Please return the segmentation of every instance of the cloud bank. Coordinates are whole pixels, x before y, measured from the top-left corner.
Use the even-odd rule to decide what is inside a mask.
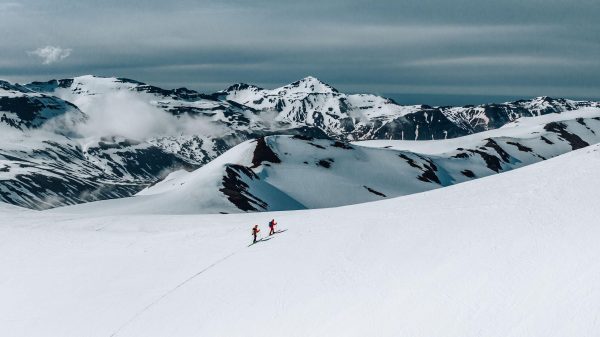
[[[43,64],[47,65],[61,61],[71,55],[72,49],[67,48],[63,48],[56,46],[44,46],[46,47],[41,47],[33,51],[29,51],[28,54],[39,57],[42,61]]]
[[[49,125],[49,130],[70,130],[74,132],[80,137],[86,138],[90,137],[94,138],[106,136],[119,136],[142,141],[151,138],[165,136],[194,135],[217,136],[229,131],[225,127],[211,122],[208,118],[198,117],[193,117],[187,114],[175,116],[153,105],[134,93],[122,91],[87,96],[82,96],[71,101],[88,116],[85,120],[74,118],[72,114],[68,113],[54,123]],[[57,123],[64,124],[57,127]]]
[[[0,12],[0,46],[0,77],[19,82],[90,74],[126,77],[169,88],[184,86],[206,92],[222,89],[233,83],[244,82],[266,87],[275,87],[309,75],[315,76],[346,92],[368,92],[381,94],[397,92],[430,93],[498,94],[527,96],[550,95],[577,97],[597,96],[600,83],[600,43],[600,2],[589,0],[502,0],[492,1],[470,0],[327,0],[288,1],[284,0],[235,0],[209,1],[183,0],[175,2],[148,0],[140,8],[140,2],[132,0],[79,1],[59,0],[26,0],[26,6],[13,9],[11,15]],[[77,57],[48,67],[21,56],[33,46],[45,46],[49,40],[77,51]]]

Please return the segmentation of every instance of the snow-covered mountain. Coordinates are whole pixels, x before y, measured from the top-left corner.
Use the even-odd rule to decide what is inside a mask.
[[[430,141],[429,151],[425,153],[395,148],[401,146],[392,141],[359,142],[351,144],[333,140],[322,140],[299,136],[270,136],[242,143],[194,172],[177,172],[159,183],[144,190],[132,198],[102,201],[102,207],[92,204],[69,207],[69,211],[89,213],[91,209],[111,210],[112,214],[127,213],[165,213],[176,214],[199,213],[227,213],[245,211],[273,211],[320,208],[347,205],[416,193],[459,183],[525,166],[600,142],[600,109],[591,108],[575,111],[570,114],[555,114],[521,119],[502,128],[450,140]],[[404,146],[411,142],[401,142]]]
[[[1,127],[3,145],[0,149],[0,200],[13,204],[34,209],[42,209],[88,201],[125,197],[135,193],[165,176],[170,170],[192,169],[198,166],[184,158],[147,143],[143,143],[117,137],[109,137],[92,140],[75,139],[41,130],[25,134]]]
[[[410,140],[428,140],[452,138],[498,128],[521,117],[528,117],[574,110],[586,107],[600,107],[599,102],[577,101],[545,97],[500,104],[488,104],[477,106],[455,107],[433,107],[425,105],[400,105],[393,101],[379,96],[364,94],[344,94],[313,77],[312,76],[279,88],[268,90],[246,84],[236,84],[215,95],[258,110],[274,112],[276,121],[290,123],[294,125],[312,125],[324,130],[330,137],[345,140],[391,139]]]
[[[287,336],[377,336],[381,337],[418,336],[471,337],[482,336],[538,336],[551,337],[596,336],[600,327],[600,282],[598,206],[600,147],[596,144],[544,162],[502,174],[410,196],[338,208],[288,212],[217,215],[160,216],[143,214],[114,216],[107,211],[100,216],[39,212],[0,206],[0,269],[3,273],[0,289],[1,334],[14,337],[45,336],[79,337],[176,336],[221,336],[242,337]],[[263,232],[267,231],[266,222],[274,217],[284,232],[248,248],[251,224],[260,224]]]
[[[33,91],[24,86],[0,80],[0,124],[4,124],[20,130],[28,128],[36,128],[41,126],[46,122],[56,117],[62,116],[68,113],[74,121],[82,121],[87,117],[74,104],[51,95],[48,95]]]
[[[0,82],[0,126],[4,136],[0,143],[0,200],[14,204],[37,209],[97,200],[130,196],[177,170],[192,170],[205,165],[235,146],[251,139],[291,139],[267,136],[274,135],[295,135],[293,149],[304,147],[302,138],[324,139],[310,142],[326,148],[314,153],[294,151],[294,160],[301,163],[335,157],[341,146],[330,146],[335,139],[343,147],[355,148],[345,142],[356,140],[443,140],[495,129],[525,117],[567,112],[588,107],[599,107],[597,102],[584,102],[544,97],[528,101],[465,107],[404,106],[384,97],[362,94],[344,94],[311,76],[277,89],[268,90],[245,84],[237,84],[215,94],[204,94],[184,88],[164,89],[129,79],[82,76],[77,78],[37,82],[23,85]],[[364,187],[352,197],[347,195],[329,204],[344,204],[380,198],[377,194]],[[424,186],[379,192],[389,197],[433,188],[430,182],[403,182]],[[368,174],[357,181],[375,191],[379,191],[370,180],[378,178]],[[313,207],[307,200],[296,200],[294,208]],[[276,206],[272,200],[267,207],[253,207],[257,210],[288,208]],[[412,180],[420,174],[415,166],[407,170]],[[461,182],[463,178],[454,177],[439,185]],[[416,165],[427,166],[426,162],[416,157]],[[249,166],[238,159],[231,161]],[[316,202],[317,207],[329,205]],[[555,154],[564,152],[561,147]]]
[[[101,114],[116,110],[123,110],[125,117],[112,114],[111,118],[123,119],[123,123],[131,122],[135,123],[144,118],[155,119],[166,126],[139,135],[134,134],[138,141],[146,141],[167,151],[181,155],[199,164],[205,164],[230,148],[246,140],[273,133],[296,134],[307,134],[312,136],[327,137],[321,130],[305,124],[291,127],[287,124],[280,124],[260,114],[263,112],[231,101],[219,99],[214,95],[208,95],[184,88],[168,90],[153,86],[134,80],[122,78],[106,78],[87,75],[70,79],[54,80],[47,82],[35,82],[25,85],[30,89],[60,97],[73,103],[85,111],[92,110]],[[128,125],[131,129],[136,129],[136,125]],[[159,114],[166,111],[167,115]]]
[[[26,87],[36,91],[51,94],[71,102],[83,109],[119,98],[118,93],[127,93],[129,99],[141,101],[178,117],[191,116],[208,122],[211,128],[221,130],[222,135],[237,136],[239,141],[260,136],[254,133],[284,133],[289,129],[304,128],[304,134],[310,129],[310,136],[329,137],[345,141],[379,139],[421,140],[446,139],[498,128],[519,118],[570,111],[586,107],[600,107],[600,103],[543,97],[500,104],[458,107],[433,107],[425,105],[400,105],[390,99],[370,94],[346,94],[311,76],[276,89],[269,90],[246,84],[235,84],[222,91],[208,95],[184,88],[168,90],[145,84],[134,80],[119,78],[103,78],[92,76],[82,76],[78,78],[29,83]],[[222,153],[223,149],[216,145],[216,152]],[[191,147],[184,147],[188,152]],[[159,134],[151,138],[159,138]]]
[[[171,171],[197,168],[244,140],[271,133],[268,129],[261,126],[251,132],[251,116],[255,114],[251,109],[241,109],[234,103],[221,102],[204,95],[184,89],[164,90],[130,80],[84,76],[75,79],[32,83],[25,86],[2,82],[0,109],[3,138],[0,144],[0,200],[25,207],[41,209],[82,202],[130,196],[167,175]],[[112,118],[119,127],[115,130],[142,129],[141,137],[122,136],[103,125],[103,118]],[[312,134],[326,137],[323,133],[308,127],[284,131],[291,134]],[[145,131],[144,126],[165,125],[156,135]],[[182,125],[181,129],[173,128],[173,124]],[[78,107],[91,112],[86,115]]]
[[[29,208],[42,209],[88,201],[129,196],[166,175],[171,170],[195,168],[199,166],[193,161],[147,142],[115,136],[84,137],[80,135],[81,128],[89,121],[90,116],[81,111],[74,103],[30,86],[0,82],[0,130],[2,137],[0,144],[0,200]]]
[[[438,109],[423,105],[413,106],[402,106],[389,99],[373,95],[366,94],[346,95],[313,77],[308,77],[291,84],[271,90],[267,90],[247,84],[236,84],[216,94],[217,96],[262,111],[271,111],[277,121],[294,125],[308,125],[315,126],[325,131],[329,136],[342,140],[373,139],[442,139],[446,137],[454,137],[467,134],[453,123]]]
[[[453,107],[442,107],[443,113],[455,123],[464,129],[474,133],[497,128],[523,117],[527,117],[538,116],[553,113],[560,113],[588,107],[600,107],[599,102],[581,101],[576,101],[559,98],[557,99],[545,96],[535,98],[531,100],[522,100],[500,104],[488,104],[477,106]]]

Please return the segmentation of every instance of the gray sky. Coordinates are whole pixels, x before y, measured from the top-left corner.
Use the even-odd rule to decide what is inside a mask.
[[[184,86],[210,93],[239,81],[273,88],[312,74],[345,92],[368,92],[391,95],[409,101],[419,98],[436,100],[474,95],[482,100],[504,97],[524,97],[544,95],[584,98],[600,98],[600,0],[496,0],[372,0],[307,0],[301,1],[267,0],[176,1],[88,0],[0,0],[0,78],[23,82],[88,74],[128,77],[164,87]]]

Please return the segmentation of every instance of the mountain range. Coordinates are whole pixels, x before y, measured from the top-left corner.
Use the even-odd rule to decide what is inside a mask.
[[[506,103],[459,107],[435,107],[424,105],[401,105],[390,99],[370,94],[345,94],[311,76],[277,89],[265,89],[241,83],[210,95],[183,88],[164,89],[130,79],[83,76],[77,78],[18,84],[0,81],[0,129],[3,135],[0,145],[0,200],[27,208],[41,209],[92,201],[128,197],[140,192],[136,200],[159,194],[168,194],[167,200],[178,200],[170,206],[182,212],[229,212],[311,208],[342,205],[419,192],[515,168],[597,142],[599,103],[542,97]],[[411,146],[423,143],[415,140],[454,144],[442,153],[426,154]],[[171,191],[175,182],[191,187],[189,193]],[[386,140],[376,149],[362,141]],[[459,147],[452,139],[466,136],[469,140]],[[333,196],[319,191],[336,190]],[[399,144],[409,148],[393,149]],[[231,149],[225,157],[214,160]],[[190,193],[199,198],[189,198]]]

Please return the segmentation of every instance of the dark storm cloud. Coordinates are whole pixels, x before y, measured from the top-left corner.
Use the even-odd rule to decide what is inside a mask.
[[[0,1],[0,41],[3,51],[0,55],[0,77],[21,81],[88,74],[125,76],[164,86],[186,86],[207,91],[217,90],[235,82],[244,81],[269,87],[287,83],[308,75],[314,75],[345,91],[394,93],[464,94],[530,96],[544,94],[577,97],[598,97],[600,84],[600,25],[597,18],[600,14],[599,1],[512,0],[492,1],[459,0],[455,1],[429,0],[379,1],[335,0],[323,1],[224,0],[217,2],[189,1],[50,1]],[[72,50],[69,56],[50,64],[44,64],[30,53],[48,46]]]

